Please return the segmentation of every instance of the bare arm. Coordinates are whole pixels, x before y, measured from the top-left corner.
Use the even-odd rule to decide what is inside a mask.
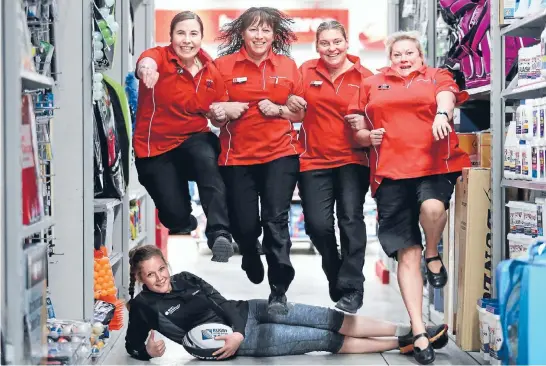
[[[279,106],[282,111],[282,117],[286,118],[292,122],[301,122],[303,119],[305,115],[305,110],[300,110],[296,112],[292,112],[286,105],[281,105],[283,106]]]
[[[453,113],[456,99],[454,94],[450,91],[440,91],[436,96],[437,107],[437,111],[442,111],[448,113],[448,119],[450,122],[453,118]]]

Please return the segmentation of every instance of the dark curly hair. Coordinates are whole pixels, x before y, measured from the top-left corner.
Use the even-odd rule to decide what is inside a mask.
[[[275,8],[265,7],[252,7],[248,9],[236,19],[223,27],[220,36],[216,39],[221,42],[218,48],[218,55],[221,56],[232,54],[239,51],[244,45],[243,32],[252,25],[256,23],[259,25],[268,25],[272,27],[274,34],[274,39],[272,45],[272,49],[274,53],[290,56],[290,52],[291,44],[298,39],[290,26],[295,22],[285,14]]]

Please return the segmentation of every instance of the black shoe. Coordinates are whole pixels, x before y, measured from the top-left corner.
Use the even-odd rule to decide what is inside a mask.
[[[344,293],[335,286],[336,285],[329,284],[329,294],[330,298],[333,302],[337,302],[342,298],[343,294]]]
[[[196,218],[192,215],[189,216],[190,224],[188,227],[182,228],[177,228],[169,229],[169,235],[187,235],[191,234],[192,231],[196,230],[198,226],[198,222]]]
[[[272,314],[282,315],[286,315],[288,312],[287,299],[285,294],[281,294],[274,292],[272,292],[269,297],[269,299],[268,312]]]
[[[363,292],[355,290],[344,294],[341,298],[336,304],[335,307],[345,312],[352,314],[356,313],[358,309],[362,307],[363,303]]]
[[[232,243],[226,237],[222,236],[218,236],[215,240],[213,245],[211,249],[213,254],[211,260],[215,262],[228,262],[229,258],[234,254]]]
[[[448,324],[442,324],[437,326],[430,326],[426,327],[426,331],[433,348],[436,349],[440,349],[444,347],[448,344],[449,340],[448,333]],[[400,353],[404,355],[408,355],[412,354],[414,350],[413,339],[413,335],[411,331],[409,333],[403,336],[398,337]]]
[[[448,279],[448,274],[440,255],[429,258],[425,258],[426,265],[427,279],[428,283],[433,287],[439,289],[443,288],[446,284]],[[434,273],[428,268],[428,264],[434,261],[440,261],[442,265],[439,273]]]
[[[251,282],[255,284],[259,284],[263,281],[264,277],[264,267],[260,256],[256,255],[243,255],[241,268],[246,272],[247,276]]]
[[[419,363],[423,365],[427,365],[433,363],[435,360],[435,352],[430,341],[430,339],[427,348],[422,349],[414,345],[414,359]],[[426,332],[417,335],[413,337],[413,343],[419,339],[423,337],[429,339]]]

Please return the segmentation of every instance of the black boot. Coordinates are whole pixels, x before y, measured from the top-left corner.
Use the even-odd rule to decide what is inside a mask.
[[[169,229],[169,235],[188,235],[198,227],[198,222],[196,218],[192,215],[189,216],[190,223],[187,227],[181,228],[175,228]]]
[[[247,276],[251,282],[255,284],[259,284],[263,281],[265,273],[263,264],[259,255],[255,254],[247,254],[243,255],[241,268],[246,272]]]
[[[287,299],[285,294],[285,290],[279,286],[271,285],[272,290],[269,299],[268,312],[274,314],[282,315],[286,315],[288,312]]]
[[[345,312],[353,314],[357,312],[358,309],[362,307],[363,303],[363,292],[361,291],[354,290],[344,294],[335,306],[337,308]]]

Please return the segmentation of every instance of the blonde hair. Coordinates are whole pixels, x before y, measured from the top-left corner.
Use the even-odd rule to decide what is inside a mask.
[[[409,40],[414,42],[420,56],[424,59],[424,53],[422,45],[420,41],[421,36],[419,32],[415,31],[400,31],[392,34],[388,37],[385,43],[389,59],[391,58],[393,45],[397,42],[405,40]]]

